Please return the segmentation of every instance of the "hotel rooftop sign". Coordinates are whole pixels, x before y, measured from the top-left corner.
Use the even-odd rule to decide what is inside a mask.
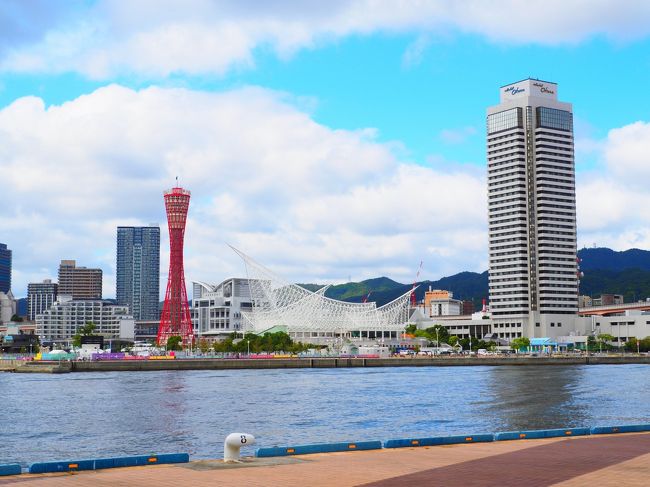
[[[557,84],[550,82],[534,79],[527,79],[501,87],[501,94],[500,99],[501,103],[514,99],[518,99],[529,96],[539,97],[548,99],[557,100]]]

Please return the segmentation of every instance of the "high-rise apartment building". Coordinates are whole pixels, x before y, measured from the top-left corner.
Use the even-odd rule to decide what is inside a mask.
[[[58,275],[58,295],[71,296],[73,300],[82,299],[102,299],[102,270],[83,267],[76,267],[76,260],[62,260],[60,264]]]
[[[12,251],[8,249],[6,244],[0,243],[0,292],[8,293],[11,288],[12,258]]]
[[[52,282],[49,278],[40,283],[28,283],[28,316],[29,320],[34,321],[37,315],[41,314],[50,308],[57,299],[58,293],[58,284]]]
[[[557,84],[535,79],[527,79],[501,87],[500,104],[489,108],[487,112],[487,130],[490,304],[494,325],[518,331],[511,336],[555,336],[562,326],[571,329],[577,311],[578,285],[576,251],[576,214],[573,121],[571,104],[558,101]]]
[[[159,306],[160,243],[160,228],[154,225],[147,227],[117,227],[117,262],[116,293],[117,303],[121,305],[128,305],[131,313],[136,320],[156,320],[160,319]]]

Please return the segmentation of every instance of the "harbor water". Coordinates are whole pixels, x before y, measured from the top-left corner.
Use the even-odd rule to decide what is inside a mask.
[[[124,372],[78,373],[61,375],[0,373],[0,463],[20,463],[25,466],[36,461],[62,460],[156,453],[189,452],[192,459],[221,457],[224,437],[231,432],[246,432],[257,436],[257,447],[329,442],[371,440],[516,430],[644,423],[650,422],[650,365],[594,365],[576,366],[425,367],[268,370]],[[253,448],[241,452],[253,454]]]

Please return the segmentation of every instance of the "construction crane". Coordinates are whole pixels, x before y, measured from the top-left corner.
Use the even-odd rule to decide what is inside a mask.
[[[362,303],[367,303],[367,302],[369,298],[372,293],[372,290],[370,290],[364,298],[363,297]]]
[[[410,303],[412,307],[415,307],[417,303],[415,292],[416,285],[423,266],[423,261],[421,261],[414,281],[413,284],[410,297]]]

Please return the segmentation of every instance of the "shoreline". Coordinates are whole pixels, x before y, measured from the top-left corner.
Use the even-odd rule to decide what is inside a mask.
[[[293,369],[402,367],[494,366],[525,366],[600,365],[650,364],[650,356],[603,356],[551,357],[453,357],[440,358],[428,357],[404,358],[340,358],[330,357],[308,358],[250,359],[245,358],[231,359],[205,358],[165,360],[147,360],[129,361],[125,360],[103,361],[64,361],[58,362],[7,360],[0,360],[0,371],[24,373],[45,373],[138,371],[185,370],[226,370],[249,369]]]

